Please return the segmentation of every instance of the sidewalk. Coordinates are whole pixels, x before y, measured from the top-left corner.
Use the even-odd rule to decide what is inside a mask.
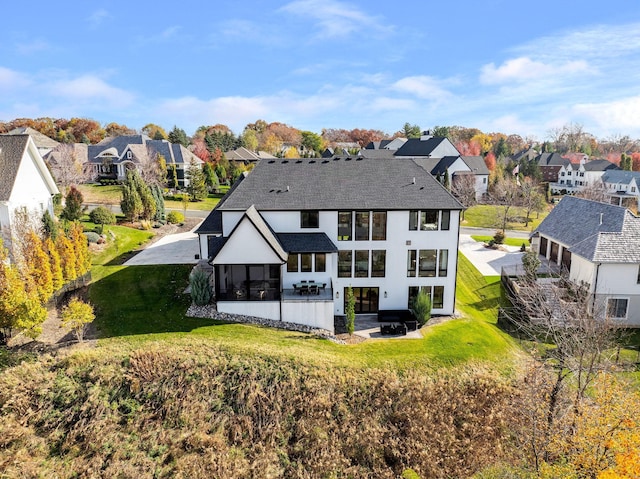
[[[518,265],[522,264],[521,259],[523,254],[517,246],[502,245],[500,249],[485,248],[484,243],[474,241],[470,235],[461,234],[459,240],[459,250],[480,272],[484,276],[493,276],[500,275],[502,267]]]

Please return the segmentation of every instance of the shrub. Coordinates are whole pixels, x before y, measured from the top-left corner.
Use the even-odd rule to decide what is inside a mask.
[[[95,232],[90,231],[88,232],[84,232],[85,237],[86,236],[89,243],[98,243],[100,239],[101,238],[99,234]]]
[[[167,215],[166,219],[167,223],[174,224],[178,224],[184,222],[184,216],[182,213],[175,211],[170,211]]]
[[[116,223],[116,218],[115,214],[103,206],[98,206],[90,212],[89,216],[91,221],[97,225],[99,225],[99,233],[102,233],[103,229],[103,225],[107,224],[108,225]]]
[[[504,231],[498,230],[494,235],[493,240],[494,238],[494,243],[499,245],[504,243],[505,238],[505,234]]]
[[[71,329],[74,331],[79,342],[83,341],[85,325],[92,322],[95,318],[94,310],[92,305],[77,298],[72,298],[66,306],[62,310],[61,317],[63,326]]]
[[[526,250],[526,244],[524,243],[522,243],[520,250],[521,252],[525,252]]]
[[[345,313],[346,317],[345,320],[345,324],[348,334],[352,335],[355,329],[355,298],[351,287],[349,286],[346,291],[346,300]]]
[[[413,312],[419,324],[422,326],[427,323],[431,316],[431,301],[430,297],[424,290],[420,290],[413,303]]]
[[[189,277],[191,290],[192,301],[197,305],[205,305],[209,303],[211,299],[211,289],[209,282],[208,276],[201,268],[195,268],[191,273]]]

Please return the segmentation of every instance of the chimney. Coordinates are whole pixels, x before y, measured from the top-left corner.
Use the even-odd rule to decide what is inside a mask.
[[[290,190],[290,188],[288,184],[286,187],[286,191],[289,192]]]
[[[423,131],[421,136],[420,139],[422,141],[426,141],[432,138],[433,137],[429,129],[425,131]]]
[[[599,224],[600,225],[604,224],[603,223],[603,213],[600,213]]]
[[[412,179],[412,184],[415,184],[416,183],[416,179],[414,176]]]

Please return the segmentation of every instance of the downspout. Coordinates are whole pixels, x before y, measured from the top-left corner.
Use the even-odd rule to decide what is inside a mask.
[[[598,280],[599,270],[601,263],[596,264],[596,272],[594,284],[592,311],[595,312],[596,304],[596,296]]]
[[[457,278],[457,273],[459,261],[458,255],[460,254],[459,249],[460,229],[460,225],[461,221],[459,216],[457,239],[457,253],[455,259],[454,278]],[[455,316],[456,310],[456,306],[457,284],[457,280],[454,280],[454,286],[453,309],[453,316]],[[465,210],[464,209],[460,212],[463,216]]]

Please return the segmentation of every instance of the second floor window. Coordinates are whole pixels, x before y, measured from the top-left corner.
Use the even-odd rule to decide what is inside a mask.
[[[338,241],[350,241],[352,238],[352,211],[338,211]]]
[[[386,240],[386,231],[387,215],[386,211],[374,211],[372,214],[372,237],[371,239],[375,241],[382,240],[382,241]]]
[[[439,210],[426,210],[421,212],[421,230],[427,230],[429,231],[438,229],[438,222]]]
[[[367,211],[356,211],[355,216],[355,241],[365,241],[369,240],[369,221],[370,213]]]
[[[319,211],[315,210],[306,210],[300,212],[300,228],[319,228]]]

